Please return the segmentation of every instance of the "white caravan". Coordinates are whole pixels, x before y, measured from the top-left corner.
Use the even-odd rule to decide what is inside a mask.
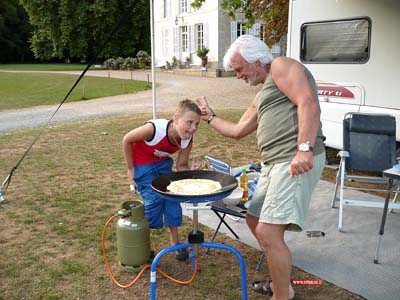
[[[323,130],[327,138],[326,142],[327,146],[342,149],[342,122],[345,112],[362,112],[385,113],[396,116],[398,149],[400,144],[400,43],[400,0],[290,0],[288,39],[287,56],[291,57],[302,62],[313,73],[318,85],[318,91],[322,114]]]

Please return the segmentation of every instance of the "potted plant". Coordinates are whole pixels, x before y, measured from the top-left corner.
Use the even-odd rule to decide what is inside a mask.
[[[205,47],[201,48],[197,50],[197,55],[200,59],[201,57],[202,62],[202,66],[205,67],[207,65],[208,61],[208,57],[207,55],[209,51],[209,49]]]
[[[149,61],[150,63],[150,57],[147,53],[147,52],[143,50],[139,50],[137,54],[137,58],[139,63],[140,68],[145,69],[146,66]]]
[[[116,69],[115,68],[116,64],[116,60],[112,58],[108,58],[110,59],[106,59],[103,64],[104,64],[104,67],[110,70]]]
[[[172,58],[172,67],[176,67],[177,63],[177,59],[174,55]]]

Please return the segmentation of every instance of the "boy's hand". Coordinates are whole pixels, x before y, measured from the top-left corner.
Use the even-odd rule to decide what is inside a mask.
[[[192,159],[191,170],[200,170],[202,166],[202,163],[200,157],[196,156],[195,155]]]

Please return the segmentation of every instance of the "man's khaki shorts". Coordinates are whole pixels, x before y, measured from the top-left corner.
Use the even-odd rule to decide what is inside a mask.
[[[297,231],[301,231],[304,225],[305,218],[306,218],[312,193],[319,180],[325,164],[325,152],[314,156],[313,162],[314,168],[308,172],[298,176],[291,177],[288,171],[290,162],[286,162],[267,165],[262,170],[247,213],[254,217],[258,218],[259,222],[271,224],[287,224],[287,230]]]

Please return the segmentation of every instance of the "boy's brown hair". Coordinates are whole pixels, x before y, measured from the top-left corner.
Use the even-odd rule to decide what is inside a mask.
[[[187,99],[180,101],[177,108],[175,112],[175,115],[180,116],[184,114],[185,112],[190,111],[194,112],[200,115],[201,115],[201,111],[197,104],[194,101]]]

